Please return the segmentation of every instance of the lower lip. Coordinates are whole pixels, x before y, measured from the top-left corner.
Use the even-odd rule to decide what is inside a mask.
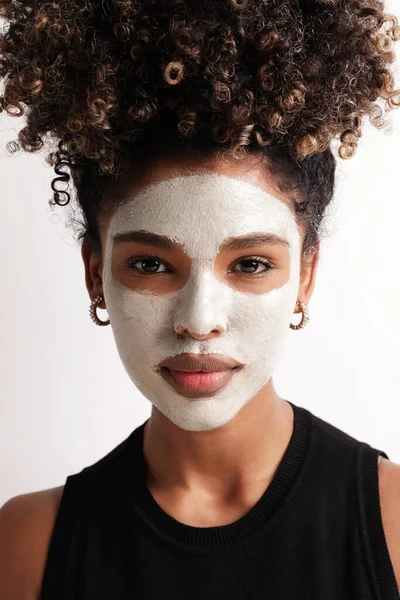
[[[231,379],[233,375],[238,369],[234,368],[223,371],[209,372],[188,372],[173,370],[167,368],[163,368],[167,377],[171,378],[175,384],[182,388],[193,391],[216,391],[220,389]]]

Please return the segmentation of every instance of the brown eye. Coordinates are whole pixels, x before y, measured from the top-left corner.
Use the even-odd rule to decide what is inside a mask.
[[[169,272],[167,271],[159,271],[158,269],[160,265],[164,265],[164,263],[158,259],[153,257],[135,257],[135,259],[130,259],[127,263],[128,268],[139,272],[142,274],[155,274]],[[134,265],[138,265],[137,264],[141,265],[142,269]],[[148,264],[150,266],[144,266]]]
[[[254,257],[250,258],[242,259],[237,262],[235,266],[237,265],[244,264],[246,269],[254,269],[249,271],[242,271],[242,273],[251,275],[255,274],[258,275],[269,271],[274,268],[271,262],[259,257]],[[263,265],[266,269],[257,272],[258,265]]]

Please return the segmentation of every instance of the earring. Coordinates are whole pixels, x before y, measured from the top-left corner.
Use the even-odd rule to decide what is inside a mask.
[[[97,315],[96,308],[97,310],[97,305],[101,303],[103,301],[104,297],[100,295],[99,294],[91,303],[89,312],[90,316],[94,323],[100,326],[105,326],[110,324],[110,320],[104,321],[100,320]]]
[[[290,324],[290,328],[294,329],[292,330],[297,330],[305,327],[307,324],[309,320],[309,310],[306,304],[301,301],[298,300],[297,303],[300,306],[302,314],[302,318],[299,324],[295,325],[294,326],[291,322]]]

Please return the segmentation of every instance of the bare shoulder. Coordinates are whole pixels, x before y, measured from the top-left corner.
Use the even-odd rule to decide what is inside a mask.
[[[19,495],[7,501],[0,510],[0,598],[11,600],[22,598],[36,600],[39,595],[49,544],[64,488],[63,486]]]
[[[400,594],[400,465],[382,457],[378,467],[379,490],[382,518],[385,535],[390,556]]]

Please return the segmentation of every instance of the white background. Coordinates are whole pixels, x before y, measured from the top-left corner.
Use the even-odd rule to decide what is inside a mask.
[[[5,147],[6,142],[15,139],[24,122],[3,114],[0,118],[0,166],[1,188],[0,251],[1,290],[0,299],[1,338],[0,359],[0,506],[12,496],[64,484],[66,477],[93,463],[109,452],[150,416],[151,404],[133,385],[120,361],[110,327],[99,327],[93,324],[88,313],[90,300],[86,289],[80,248],[66,224],[66,207],[49,208],[48,202],[52,197],[51,182],[55,171],[43,161],[46,153],[28,154],[22,151],[9,157]],[[400,197],[399,193],[400,147],[400,109],[387,114],[392,130],[376,130],[366,120],[356,156],[346,162],[338,158],[336,191],[323,238],[315,291],[309,304],[310,322],[304,330],[290,331],[288,342],[274,377],[278,393],[356,438],[386,452],[392,461],[400,463],[400,323],[399,316],[400,288]],[[400,87],[399,64],[392,69]],[[108,317],[106,311],[98,310],[101,319]],[[397,42],[396,49],[399,62],[400,54]]]

